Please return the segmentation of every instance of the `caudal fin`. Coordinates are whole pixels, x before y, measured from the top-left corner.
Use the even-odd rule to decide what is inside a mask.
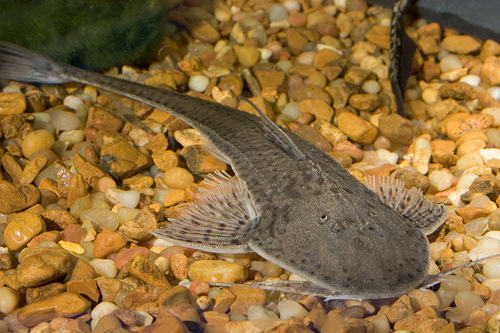
[[[0,41],[0,78],[11,80],[26,82],[49,83],[61,83],[71,81],[66,77],[65,73],[69,65],[58,63],[51,59],[38,53],[8,42]]]

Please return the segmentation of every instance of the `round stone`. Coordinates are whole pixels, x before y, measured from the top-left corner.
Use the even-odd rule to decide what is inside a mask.
[[[8,287],[0,287],[0,312],[4,315],[6,315],[12,312],[17,306],[19,302],[20,298],[19,294],[15,291],[12,289]]]
[[[41,149],[46,148],[50,149],[53,145],[55,141],[54,136],[48,131],[44,129],[39,130],[31,131],[24,139],[21,144],[21,148],[24,156],[28,158],[35,152]]]
[[[22,212],[15,215],[13,219],[9,223],[5,229],[3,237],[4,237],[4,241],[11,251],[17,251],[26,245],[33,238],[45,230],[45,224],[42,218],[38,214]]]
[[[185,169],[178,167],[173,167],[165,172],[164,179],[165,184],[170,187],[185,190],[189,184],[194,182],[194,176],[190,172]]]
[[[196,75],[190,77],[188,85],[191,90],[202,93],[206,90],[209,84],[210,80],[208,77],[201,75]]]
[[[279,4],[276,4],[270,8],[268,12],[268,14],[270,22],[282,21],[288,18],[288,12],[287,8],[283,5]]]

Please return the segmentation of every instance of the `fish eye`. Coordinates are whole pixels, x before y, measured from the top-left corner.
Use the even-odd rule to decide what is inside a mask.
[[[321,214],[320,220],[320,224],[323,224],[327,222],[328,220],[328,215],[324,214],[322,216]]]

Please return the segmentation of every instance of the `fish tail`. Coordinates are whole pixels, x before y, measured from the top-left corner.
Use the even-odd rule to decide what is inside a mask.
[[[70,77],[65,74],[71,66],[57,62],[47,57],[9,42],[0,41],[0,77],[5,79],[17,81],[28,82],[47,83],[51,84],[60,83],[71,81]]]

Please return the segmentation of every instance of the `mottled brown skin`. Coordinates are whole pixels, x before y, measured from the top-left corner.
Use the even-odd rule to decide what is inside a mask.
[[[397,214],[339,164],[316,147],[290,132],[286,132],[303,156],[299,158],[268,137],[258,117],[226,106],[177,93],[97,74],[51,61],[36,54],[9,44],[0,43],[0,78],[51,83],[75,81],[101,88],[145,103],[175,115],[202,133],[231,165],[237,177],[245,182],[260,216],[258,225],[248,237],[247,246],[265,258],[313,282],[330,289],[336,298],[386,298],[403,294],[418,286],[426,277],[430,259],[428,240],[416,226]],[[193,248],[214,250],[209,244],[192,243]],[[20,63],[19,57],[26,57],[28,65]]]

